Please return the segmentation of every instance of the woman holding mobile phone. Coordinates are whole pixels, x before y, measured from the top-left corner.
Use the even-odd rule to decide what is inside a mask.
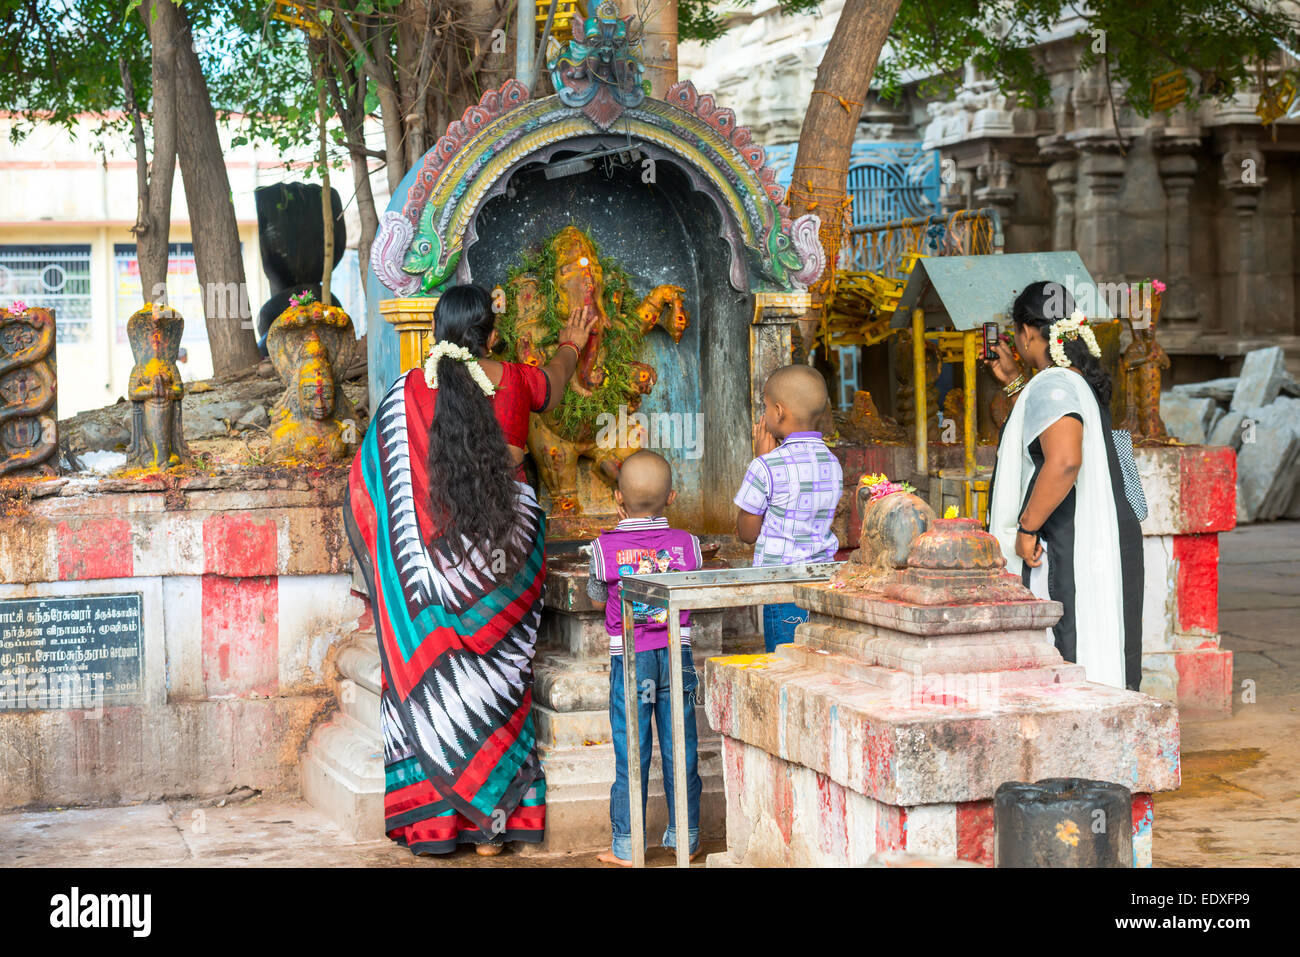
[[[1049,633],[1064,659],[1084,665],[1088,680],[1137,691],[1141,680],[1142,541],[1138,520],[1127,498],[1110,423],[1111,380],[1099,362],[1100,350],[1087,321],[1061,283],[1038,282],[1023,290],[1013,305],[1014,348],[1034,372],[1031,379],[1022,373],[1009,343],[997,342],[985,362],[1015,403],[1002,432],[990,497],[989,530],[998,538],[1008,565],[1038,597],[1062,602],[1064,614]]]

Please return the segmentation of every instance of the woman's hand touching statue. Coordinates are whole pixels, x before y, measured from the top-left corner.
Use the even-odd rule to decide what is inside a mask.
[[[571,342],[580,352],[585,346],[588,340],[600,318],[599,312],[591,305],[576,307],[572,310],[567,320],[560,330],[558,338],[560,343]]]

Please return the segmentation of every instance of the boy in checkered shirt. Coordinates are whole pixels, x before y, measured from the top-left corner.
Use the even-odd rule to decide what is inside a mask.
[[[754,446],[757,457],[752,460],[733,502],[738,506],[736,529],[740,541],[755,545],[753,566],[786,565],[834,560],[839,544],[830,527],[843,491],[842,468],[816,428],[830,404],[824,377],[809,365],[791,365],[775,370],[764,383],[764,413],[754,427]],[[807,620],[807,612],[793,603],[764,605],[764,638],[767,652],[793,640],[796,625]]]

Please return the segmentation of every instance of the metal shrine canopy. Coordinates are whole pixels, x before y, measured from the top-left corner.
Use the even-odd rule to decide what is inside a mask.
[[[924,311],[926,329],[949,328],[961,331],[978,330],[984,322],[997,321],[1002,325],[1007,324],[1012,303],[1021,290],[1038,281],[1059,281],[1072,296],[1077,306],[1093,320],[1108,320],[1113,318],[1106,292],[1117,293],[1120,287],[1099,289],[1076,251],[992,255],[920,257],[911,271],[891,322],[893,328],[910,327],[917,305]]]

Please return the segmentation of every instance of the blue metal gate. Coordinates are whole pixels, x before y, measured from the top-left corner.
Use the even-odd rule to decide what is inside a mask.
[[[897,142],[863,141],[853,145],[847,181],[847,190],[852,199],[852,225],[860,226],[931,215],[940,211],[940,159],[938,150],[924,150],[919,142]],[[789,187],[798,144],[791,143],[765,147],[768,164],[774,168],[782,185]]]

